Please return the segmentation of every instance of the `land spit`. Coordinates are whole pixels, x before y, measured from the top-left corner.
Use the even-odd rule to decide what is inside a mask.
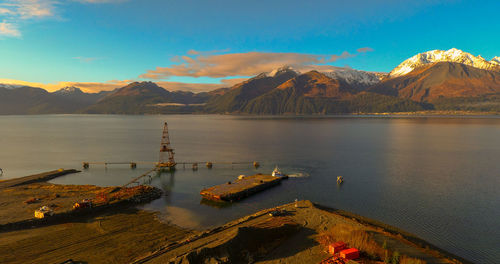
[[[361,243],[374,243],[382,249],[384,242],[389,253],[397,251],[408,263],[424,263],[431,264],[454,263],[471,263],[441,250],[410,234],[405,233],[389,226],[342,211],[324,208],[309,201],[299,201],[289,204],[264,210],[228,223],[219,227],[189,236],[184,240],[169,244],[154,252],[136,260],[133,264],[146,263],[150,264],[159,263],[300,263],[318,263],[330,256],[324,243],[325,236],[330,234],[330,230],[340,227],[341,231],[348,234],[335,234],[351,245],[355,245],[358,234],[366,234],[368,240]],[[362,256],[358,263],[383,263],[381,259],[369,252],[362,252]]]

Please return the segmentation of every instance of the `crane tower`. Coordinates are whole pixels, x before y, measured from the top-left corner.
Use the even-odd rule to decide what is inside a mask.
[[[160,149],[159,156],[159,161],[157,167],[161,170],[171,170],[175,169],[175,165],[176,165],[174,157],[174,149],[171,147],[170,142],[167,122],[165,122],[162,136]]]

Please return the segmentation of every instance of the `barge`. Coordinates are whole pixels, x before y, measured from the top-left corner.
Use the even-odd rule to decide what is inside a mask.
[[[218,201],[226,201],[230,202],[242,199],[255,193],[259,192],[277,185],[284,179],[289,178],[286,175],[278,177],[270,175],[256,174],[257,175],[249,176],[239,177],[236,181],[218,185],[203,190],[199,193],[206,199]]]

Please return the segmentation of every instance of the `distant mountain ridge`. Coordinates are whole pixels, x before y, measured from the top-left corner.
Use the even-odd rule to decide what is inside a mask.
[[[74,113],[87,106],[87,105],[95,103],[98,99],[96,95],[84,93],[78,96],[73,96],[63,95],[59,93],[50,93],[41,88],[24,86],[13,89],[4,88],[0,87],[0,114],[55,114]]]
[[[481,57],[455,49],[445,51],[435,50],[418,54],[404,61],[388,74],[362,71],[346,68],[335,67],[328,71],[316,71],[300,72],[288,66],[283,66],[269,72],[265,72],[235,85],[200,93],[181,91],[170,91],[152,82],[134,82],[112,91],[96,93],[86,93],[77,87],[65,87],[57,91],[50,93],[40,88],[8,84],[0,84],[0,114],[90,113],[95,114],[157,114],[182,113],[287,114],[325,114],[391,112],[404,112],[426,110],[456,110],[500,112],[500,57],[494,57],[490,62]]]
[[[191,92],[179,91],[170,92],[163,88],[152,82],[133,82],[124,87],[118,89],[102,98],[96,103],[91,105],[86,108],[81,110],[82,113],[117,114],[131,114],[154,113],[163,113],[169,110],[173,112],[190,112],[196,109],[191,108],[181,109],[173,107],[165,108],[160,106],[165,103],[192,104],[204,104],[209,96],[208,93],[201,93],[195,94]]]

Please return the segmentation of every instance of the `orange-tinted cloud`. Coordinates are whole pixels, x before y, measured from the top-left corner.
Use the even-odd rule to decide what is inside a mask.
[[[328,61],[329,62],[333,62],[340,59],[344,59],[354,57],[357,55],[353,54],[352,54],[346,51],[343,52],[339,55],[332,55]]]
[[[357,52],[360,53],[372,52],[375,50],[372,48],[368,47],[365,47],[357,49]]]
[[[4,22],[0,22],[0,36],[16,37],[20,37],[21,35],[20,31],[18,30],[16,25],[14,24],[3,21]]]
[[[98,60],[101,58],[93,57],[84,57],[78,56],[80,57],[74,57],[72,58],[78,60],[83,63],[88,63],[92,62],[96,60]]]
[[[58,0],[2,0],[0,3],[0,16],[6,17],[0,24],[0,36],[13,37],[20,37],[22,34],[19,29],[23,22],[28,20],[33,21],[50,18],[61,18],[61,8],[64,4],[64,1]],[[126,1],[128,0],[74,0],[79,2],[86,3],[100,4],[101,3],[117,3]]]
[[[278,68],[287,65],[299,71],[304,68],[314,65],[323,65],[326,63],[355,56],[357,55],[345,51],[339,55],[321,55],[294,53],[251,52],[242,53],[215,54],[198,52],[194,50],[189,50],[188,55],[177,57],[175,61],[179,63],[166,67],[158,67],[154,70],[150,70],[139,76],[140,78],[153,79],[155,80],[166,79],[172,76],[204,77],[221,78],[233,76],[252,76]]]

